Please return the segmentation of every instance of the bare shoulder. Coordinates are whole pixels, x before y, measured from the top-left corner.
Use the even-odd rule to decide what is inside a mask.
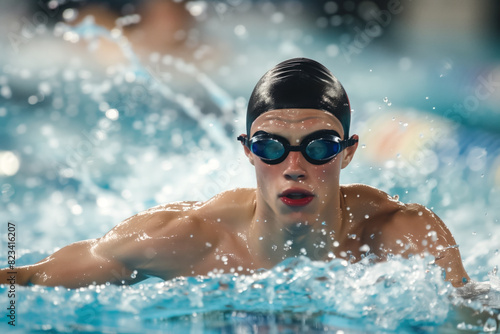
[[[204,202],[195,202],[191,201],[175,202],[154,207],[137,214],[125,220],[110,231],[103,238],[109,240],[117,239],[118,235],[121,239],[126,238],[133,238],[138,240],[142,240],[160,238],[187,236],[191,238],[192,233],[196,231],[202,231],[213,228],[216,225],[229,224],[228,221],[235,221],[244,214],[253,210],[255,203],[255,190],[249,189],[236,189],[229,191],[223,192]]]
[[[370,251],[384,259],[389,254],[404,256],[429,254],[435,257],[435,263],[445,269],[447,279],[455,286],[460,286],[469,280],[468,276],[463,266],[457,244],[450,231],[441,219],[434,212],[422,205],[414,203],[405,204],[399,201],[397,197],[393,197],[382,191],[375,188],[363,185],[342,186],[341,191],[344,197],[344,205],[349,206],[350,218],[356,223],[362,236],[362,242],[370,246]]]
[[[131,270],[135,270],[147,276],[170,277],[176,276],[178,272],[183,270],[183,261],[177,261],[176,253],[187,254],[183,257],[192,257],[199,256],[207,248],[201,246],[205,243],[211,241],[214,236],[207,231],[195,213],[198,208],[204,204],[201,202],[176,202],[162,205],[151,208],[135,215],[123,221],[98,240],[92,251],[95,256],[100,256],[118,261]]]
[[[154,207],[125,220],[99,239],[99,243],[95,248],[96,253],[102,253],[117,259],[125,264],[130,268],[134,268],[147,274],[163,277],[176,276],[179,272],[183,272],[186,263],[195,263],[204,257],[211,249],[211,245],[217,245],[223,237],[231,221],[237,222],[243,211],[250,209],[251,205],[246,203],[251,197],[252,190],[241,189],[222,193],[205,202],[176,202]],[[165,268],[169,268],[167,274]]]
[[[403,238],[421,244],[415,244],[413,248],[421,248],[420,246],[429,246],[432,244],[421,241],[431,239],[436,242],[438,238],[443,242],[448,240],[451,235],[448,229],[439,217],[429,209],[422,205],[414,203],[407,204],[399,202],[397,210],[386,216],[386,220],[377,222],[378,228],[385,234],[386,238],[393,236]],[[447,246],[450,243],[446,242]]]
[[[341,191],[344,197],[345,205],[349,207],[349,211],[352,219],[362,225],[365,237],[369,236],[384,248],[388,252],[404,244],[406,248],[403,252],[408,254],[415,251],[425,250],[441,245],[445,247],[454,245],[454,240],[449,230],[437,215],[423,205],[412,203],[406,204],[378,189],[365,185],[355,184],[341,187]],[[401,249],[398,253],[403,253]]]
[[[445,224],[434,212],[422,205],[413,203],[407,204],[401,203],[400,208],[390,215],[386,221],[376,221],[377,231],[373,231],[375,245],[371,248],[375,254],[385,256],[389,254],[400,255],[404,257],[408,257],[412,255],[432,255],[436,264],[443,268],[444,277],[455,286],[462,286],[470,280],[465,269],[464,269],[458,245],[449,229]]]
[[[174,229],[180,225],[185,224],[196,224],[196,219],[194,213],[198,207],[203,206],[203,202],[175,202],[167,204],[159,205],[139,213],[125,220],[116,226],[102,238],[108,240],[116,239],[118,235],[123,238],[141,238],[146,239],[156,237],[160,235],[164,235],[165,228]]]
[[[402,208],[402,203],[398,201],[398,197],[392,197],[385,192],[376,188],[367,185],[359,184],[352,184],[350,185],[343,185],[341,188],[341,195],[345,207],[348,207],[352,218],[355,220],[363,218],[366,219],[372,218],[376,216],[383,216],[393,214]]]
[[[228,228],[233,229],[243,228],[247,226],[253,216],[256,204],[256,190],[253,188],[236,188],[236,189],[225,191],[215,196],[206,202],[196,210],[196,215],[205,221],[216,222]]]
[[[385,192],[381,190],[374,187],[363,184],[351,184],[347,185],[341,185],[341,192],[348,197],[356,198],[364,202],[368,201],[377,203],[378,202],[388,200],[392,200],[397,202],[397,197],[395,198],[392,197]]]
[[[363,214],[365,219],[363,228],[365,239],[369,236],[373,244],[377,245],[379,254],[388,253],[405,255],[428,253],[435,255],[444,248],[455,246],[455,242],[451,233],[441,219],[432,211],[423,205],[415,203],[403,203],[381,191],[370,187],[363,187],[360,200],[363,204],[358,204],[358,215]]]

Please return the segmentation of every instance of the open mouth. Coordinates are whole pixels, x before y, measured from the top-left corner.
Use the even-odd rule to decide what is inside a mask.
[[[288,194],[284,197],[287,197],[293,200],[301,199],[306,197],[309,196],[303,193],[291,193],[289,194]]]
[[[304,206],[308,204],[313,200],[314,196],[313,194],[307,191],[290,189],[284,192],[279,196],[282,202],[287,205],[290,206]]]

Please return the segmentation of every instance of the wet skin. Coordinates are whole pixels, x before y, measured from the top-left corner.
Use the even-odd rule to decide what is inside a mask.
[[[430,210],[418,204],[405,204],[372,187],[357,184],[345,186],[339,184],[340,171],[350,163],[358,144],[347,148],[325,165],[314,165],[307,162],[300,152],[291,152],[283,162],[275,165],[268,165],[243,146],[249,161],[256,167],[257,189],[237,189],[224,192],[205,202],[178,202],[152,208],[122,222],[101,238],[78,242],[63,248],[37,264],[16,268],[18,284],[61,285],[72,288],[97,283],[133,283],[152,276],[168,279],[180,276],[205,275],[211,271],[248,273],[260,268],[271,268],[286,258],[304,254],[315,260],[328,260],[332,258],[342,258],[352,262],[358,261],[368,252],[383,260],[390,254],[403,256],[431,254],[446,273],[446,278],[455,286],[461,286],[469,278],[463,267],[455,241],[443,222]],[[304,137],[316,131],[327,129],[337,131],[343,139],[343,129],[339,121],[329,113],[310,109],[268,111],[254,121],[250,132],[263,131],[284,137],[293,145],[298,145]],[[0,278],[4,281],[8,270],[2,268]]]

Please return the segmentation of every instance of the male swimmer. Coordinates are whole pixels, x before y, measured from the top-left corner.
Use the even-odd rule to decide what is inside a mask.
[[[345,90],[337,79],[322,65],[312,60],[302,58],[287,60],[275,66],[260,79],[250,97],[247,114],[247,133],[238,137],[251,164],[256,168],[257,189],[237,189],[224,192],[205,202],[180,202],[153,207],[124,221],[101,238],[77,242],[63,248],[36,264],[15,268],[17,284],[35,284],[73,288],[94,284],[113,283],[134,283],[153,276],[167,280],[179,276],[204,275],[212,271],[249,273],[260,268],[271,268],[286,258],[305,255],[314,260],[344,259],[350,262],[359,261],[365,254],[372,254],[382,261],[390,254],[404,256],[431,254],[435,257],[435,263],[442,267],[446,279],[456,286],[462,286],[469,280],[454,239],[444,223],[430,210],[418,204],[403,204],[381,191],[365,185],[339,185],[339,174],[352,160],[358,145],[358,135],[349,136],[350,106]],[[1,284],[7,281],[9,269],[1,269]]]

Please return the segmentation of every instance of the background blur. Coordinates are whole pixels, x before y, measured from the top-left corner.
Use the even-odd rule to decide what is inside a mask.
[[[25,262],[79,239],[98,237],[130,215],[157,204],[177,200],[204,200],[225,189],[254,185],[253,171],[245,160],[234,137],[244,131],[246,102],[256,82],[268,69],[284,59],[304,56],[321,62],[337,76],[349,94],[353,111],[352,133],[359,133],[361,140],[356,159],[343,173],[343,183],[358,182],[377,186],[404,201],[419,202],[432,208],[449,226],[460,245],[468,271],[480,281],[500,260],[498,249],[500,242],[500,42],[500,2],[492,0],[310,1],[261,1],[239,0],[209,1],[154,0],[132,1],[25,1],[5,0],[0,3],[0,215],[3,224],[10,220],[18,223],[18,247],[26,253]]]

